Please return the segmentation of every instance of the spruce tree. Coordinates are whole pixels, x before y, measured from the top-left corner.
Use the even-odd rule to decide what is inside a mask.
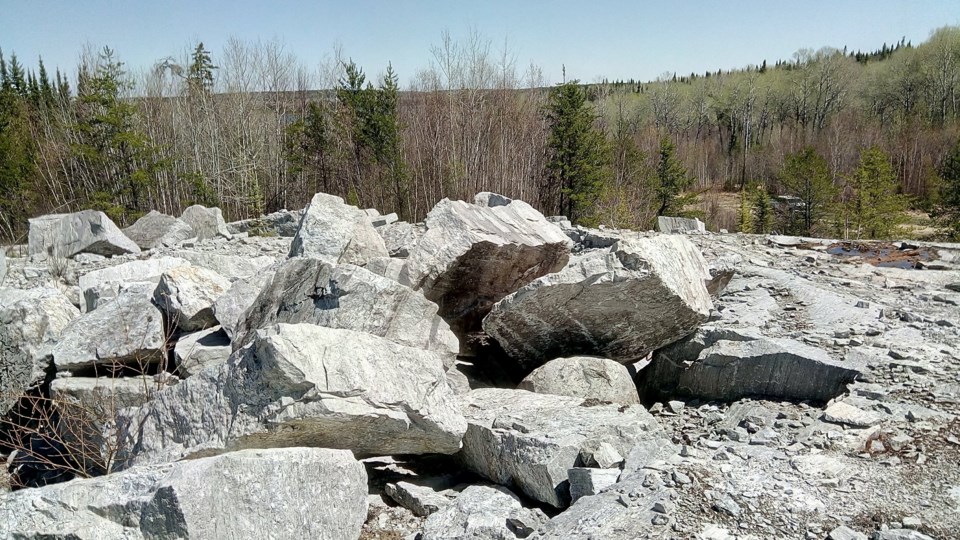
[[[693,181],[675,154],[675,147],[669,138],[664,137],[660,142],[659,158],[656,173],[657,186],[656,190],[657,216],[685,216],[684,208],[696,201],[696,196],[691,194],[684,194],[684,190],[690,187]]]
[[[786,192],[799,198],[803,202],[800,212],[800,219],[794,230],[789,231],[794,234],[811,235],[814,227],[817,223],[826,213],[837,192],[832,180],[827,163],[812,147],[808,147],[798,152],[788,155],[780,171],[779,178],[782,186]]]
[[[572,221],[592,226],[596,218],[593,211],[595,202],[601,194],[609,176],[609,153],[604,135],[594,128],[595,113],[587,102],[587,93],[577,79],[551,88],[545,114],[549,129],[548,142],[549,159],[546,168],[547,187],[552,193],[556,193],[560,212],[565,213]]]
[[[217,69],[217,66],[213,65],[210,54],[204,47],[203,43],[199,42],[192,54],[191,63],[188,70],[187,77],[188,93],[192,96],[208,95],[213,90],[213,70]]]
[[[874,146],[861,151],[859,165],[847,181],[848,192],[841,202],[839,209],[839,225],[846,238],[888,238],[894,234],[904,219],[904,211],[906,207],[906,198],[897,193],[898,185],[897,178],[887,156],[880,148]]]

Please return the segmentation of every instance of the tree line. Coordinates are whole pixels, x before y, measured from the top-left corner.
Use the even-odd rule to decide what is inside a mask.
[[[51,77],[41,60],[29,69],[13,53],[0,55],[0,237],[22,241],[28,216],[95,207],[125,225],[152,208],[175,215],[192,203],[220,206],[231,220],[285,208],[300,208],[317,190],[340,195],[351,203],[418,220],[442,197],[469,199],[476,191],[494,191],[529,201],[547,214],[563,214],[582,224],[647,229],[658,215],[698,215],[713,229],[831,235],[859,238],[894,236],[905,209],[925,210],[956,235],[960,227],[960,28],[945,26],[917,47],[904,41],[867,53],[830,49],[798,51],[790,61],[679,77],[667,74],[651,82],[546,85],[537,65],[520,66],[513,55],[477,33],[458,40],[446,32],[430,52],[430,61],[403,90],[393,69],[373,78],[339,49],[319,70],[309,70],[279,42],[245,42],[234,38],[216,55],[199,42],[178,57],[161,59],[147,69],[132,70],[110,48],[83,50],[73,78],[57,69]]]

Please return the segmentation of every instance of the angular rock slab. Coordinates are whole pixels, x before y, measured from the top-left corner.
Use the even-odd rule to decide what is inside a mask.
[[[524,368],[533,369],[553,358],[583,354],[601,356],[625,363],[639,361],[652,351],[688,335],[707,319],[713,304],[704,283],[710,278],[706,263],[698,250],[686,237],[661,235],[655,237],[620,240],[609,248],[573,258],[562,271],[541,277],[497,303],[483,322],[483,329],[498,341],[508,354]]]
[[[665,216],[658,216],[657,221],[657,230],[662,233],[667,234],[672,234],[693,232],[702,233],[706,232],[705,224],[698,219],[694,218],[671,217]]]
[[[598,404],[578,398],[534,393],[521,390],[477,389],[462,397],[464,402],[463,409],[468,425],[460,455],[466,467],[499,484],[515,486],[534,499],[561,509],[569,504],[568,470],[583,463],[582,454],[591,453],[601,444],[608,443],[624,456],[639,442],[663,437],[656,421],[641,405]]]
[[[160,308],[165,311],[170,322],[185,331],[198,331],[218,325],[213,310],[213,303],[231,287],[231,281],[213,271],[205,268],[189,266],[181,266],[169,270],[162,275],[154,295],[154,300]]]
[[[107,476],[75,481],[0,495],[0,517],[5,533],[17,538],[136,539],[179,538],[203,539],[248,538],[257,531],[275,539],[301,539],[356,540],[367,514],[367,476],[363,466],[348,451],[310,448],[286,448],[265,450],[247,450],[214,457],[136,468]]]
[[[29,252],[32,255],[41,253],[54,256],[71,257],[80,253],[90,253],[107,256],[119,255],[129,253],[139,253],[140,249],[134,241],[125,236],[121,230],[102,212],[91,210],[85,210],[77,213],[47,215],[30,219]]]
[[[252,346],[244,349],[218,370],[205,370],[155,395],[154,399],[143,407],[126,411],[121,423],[131,427],[127,464],[161,462],[246,448],[309,446],[349,449],[359,456],[437,453],[451,454],[458,451],[466,425],[454,395],[446,383],[443,364],[438,354],[403,346],[364,333],[305,324],[279,326],[258,332]]]
[[[60,291],[55,289],[38,289],[23,290],[0,288],[0,415],[5,414],[20,394],[44,378],[50,362],[46,352],[47,347],[60,338],[61,334],[80,313]]]
[[[124,234],[133,241],[143,250],[147,250],[160,247],[172,246],[195,236],[192,228],[188,223],[180,219],[153,210],[139,219],[131,226],[123,229]]]
[[[198,240],[205,240],[220,237],[228,239],[233,238],[228,230],[221,211],[219,208],[207,208],[201,205],[193,205],[184,210],[180,219],[184,222],[189,225]]]
[[[339,197],[317,192],[305,209],[299,227],[291,245],[289,257],[311,257],[333,264],[342,263],[355,264],[361,266],[371,257],[387,257],[388,253],[381,237],[374,228],[365,212],[353,206],[348,205]]]
[[[785,400],[825,402],[845,392],[847,384],[854,382],[862,372],[862,367],[835,360],[822,350],[788,339],[761,338],[756,332],[712,329],[703,329],[691,337],[656,352],[651,363],[638,372],[637,385],[644,399],[657,400],[675,397],[684,397],[710,400],[733,401],[748,397],[760,397],[775,400]]]
[[[212,328],[181,336],[174,349],[176,360],[176,374],[181,377],[188,377],[196,374],[203,370],[219,366],[227,362],[232,351],[231,342],[228,336],[218,325]]]
[[[459,342],[446,323],[437,314],[437,306],[418,293],[394,281],[372,273],[363,268],[348,264],[332,265],[313,258],[292,258],[282,264],[269,285],[265,286],[235,330],[234,350],[250,341],[253,332],[276,323],[308,323],[322,326],[360,331],[385,338],[401,345],[429,350],[443,355],[445,364],[451,367],[459,350]]]
[[[453,503],[430,515],[424,523],[422,540],[494,539],[499,540],[510,540],[527,537],[548,519],[540,509],[528,509],[523,507],[518,497],[507,489],[500,486],[472,485],[461,492]]]
[[[403,221],[399,221],[376,229],[383,239],[390,257],[407,258],[415,248],[420,239],[426,233],[426,227],[422,224],[413,224]]]
[[[104,302],[116,297],[121,286],[132,283],[158,283],[163,273],[177,267],[190,265],[186,260],[173,257],[162,257],[127,262],[119,265],[92,271],[80,276],[78,282],[83,299],[81,307],[84,312],[91,311]]]
[[[533,371],[518,385],[519,389],[545,394],[551,394],[593,399],[623,404],[640,404],[639,398],[635,384],[626,366],[608,359],[592,357],[555,358]]]
[[[244,319],[244,313],[256,300],[263,289],[272,281],[276,271],[276,267],[269,267],[248,277],[238,279],[232,283],[231,287],[216,300],[213,305],[213,314],[229,338],[234,339],[237,328]]]
[[[151,284],[134,283],[120,290],[116,298],[74,320],[63,332],[59,341],[51,350],[57,371],[73,371],[95,367],[109,371],[121,366],[144,369],[149,365],[162,362],[165,337],[161,311],[150,301],[155,287]]]
[[[431,210],[426,219],[427,230],[410,254],[401,277],[401,282],[409,285],[440,306],[439,314],[460,334],[479,329],[481,320],[489,311],[493,304],[536,278],[563,268],[569,257],[571,242],[563,232],[526,203],[515,201],[499,206],[488,207],[444,199]]]

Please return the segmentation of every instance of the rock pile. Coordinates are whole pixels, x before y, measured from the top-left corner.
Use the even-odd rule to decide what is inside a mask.
[[[920,246],[937,257],[918,269],[874,266],[871,259],[832,254],[830,241],[708,233],[701,222],[661,217],[659,234],[575,227],[563,217],[546,218],[525,202],[483,192],[472,202],[441,200],[420,225],[321,193],[304,209],[227,224],[218,208],[188,207],[179,218],[151,212],[123,231],[95,210],[34,218],[26,248],[0,249],[0,452],[6,453],[6,492],[0,491],[0,538],[221,538],[588,539],[949,538],[960,526],[960,245]]]

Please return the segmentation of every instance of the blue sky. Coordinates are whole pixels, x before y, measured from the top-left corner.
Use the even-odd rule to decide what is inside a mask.
[[[793,0],[686,0],[633,1],[623,0],[531,0],[413,1],[409,0],[291,1],[256,2],[247,0],[186,1],[94,0],[0,0],[0,46],[6,56],[15,51],[22,62],[32,66],[41,53],[50,71],[55,65],[73,74],[82,44],[110,45],[130,67],[146,67],[201,40],[216,55],[230,36],[252,40],[278,39],[308,67],[315,69],[336,43],[371,75],[382,71],[390,60],[404,83],[429,62],[431,44],[437,44],[445,28],[457,39],[474,29],[501,46],[505,39],[520,65],[538,64],[549,82],[558,82],[565,63],[568,77],[586,80],[633,78],[648,80],[670,70],[681,74],[731,68],[789,57],[798,49],[828,46],[873,49],[905,37],[917,44],[927,38],[931,30],[944,25],[960,25],[960,0]]]

